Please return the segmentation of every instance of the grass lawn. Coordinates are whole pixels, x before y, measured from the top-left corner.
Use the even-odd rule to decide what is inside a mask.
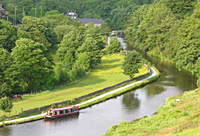
[[[129,79],[129,76],[123,74],[123,70],[121,69],[121,65],[123,61],[124,56],[119,54],[112,54],[114,55],[109,55],[103,56],[102,61],[102,63],[94,69],[93,68],[89,76],[83,80],[75,84],[74,84],[51,91],[45,91],[41,93],[29,95],[26,95],[22,96],[23,101],[17,100],[17,102],[14,98],[13,103],[13,108],[11,113],[6,115],[8,116],[15,115],[21,112],[22,107],[24,111],[27,110],[47,105],[54,103],[72,99],[81,96],[85,95],[90,93],[104,88],[118,83]],[[144,74],[148,72],[146,68],[144,67],[139,71],[141,72],[135,76],[138,76]],[[0,111],[0,115],[4,114],[2,113],[4,112]]]
[[[153,116],[147,118],[143,118],[138,121],[138,120],[133,121],[128,123],[129,122],[122,121],[119,125],[115,125],[109,128],[108,132],[104,135],[107,136],[111,136],[116,135],[114,136],[123,135],[131,135],[136,136],[134,135],[141,136],[139,135],[146,136],[157,136],[170,135],[179,136],[177,135],[186,136],[193,136],[200,135],[200,104],[200,89],[196,89],[198,90],[185,92],[183,95],[179,95],[172,97],[166,99],[166,104],[158,109],[157,114]],[[176,102],[176,99],[178,99],[181,101]]]

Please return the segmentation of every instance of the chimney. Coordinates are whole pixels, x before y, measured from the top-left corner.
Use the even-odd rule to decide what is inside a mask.
[[[0,8],[2,8],[2,4],[0,4]]]
[[[76,15],[76,11],[75,9],[75,13]]]

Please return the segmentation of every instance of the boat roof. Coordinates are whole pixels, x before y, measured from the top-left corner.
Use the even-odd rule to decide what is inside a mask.
[[[51,109],[49,110],[56,111],[65,110],[69,109],[78,108],[79,106],[72,105],[74,106],[70,106],[59,108]]]

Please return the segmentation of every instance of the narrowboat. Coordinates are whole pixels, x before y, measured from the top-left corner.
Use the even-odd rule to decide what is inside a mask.
[[[66,116],[73,115],[74,114],[78,114],[79,112],[79,106],[69,106],[67,107],[57,108],[53,109],[49,109],[46,115],[45,114],[45,119],[52,119],[61,117]]]

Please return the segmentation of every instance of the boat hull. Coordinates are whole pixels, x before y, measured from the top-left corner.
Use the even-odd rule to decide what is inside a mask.
[[[76,115],[80,113],[78,112],[72,112],[74,113],[64,114],[56,115],[52,116],[48,115],[45,115],[45,119],[53,119],[60,118],[68,116]]]

